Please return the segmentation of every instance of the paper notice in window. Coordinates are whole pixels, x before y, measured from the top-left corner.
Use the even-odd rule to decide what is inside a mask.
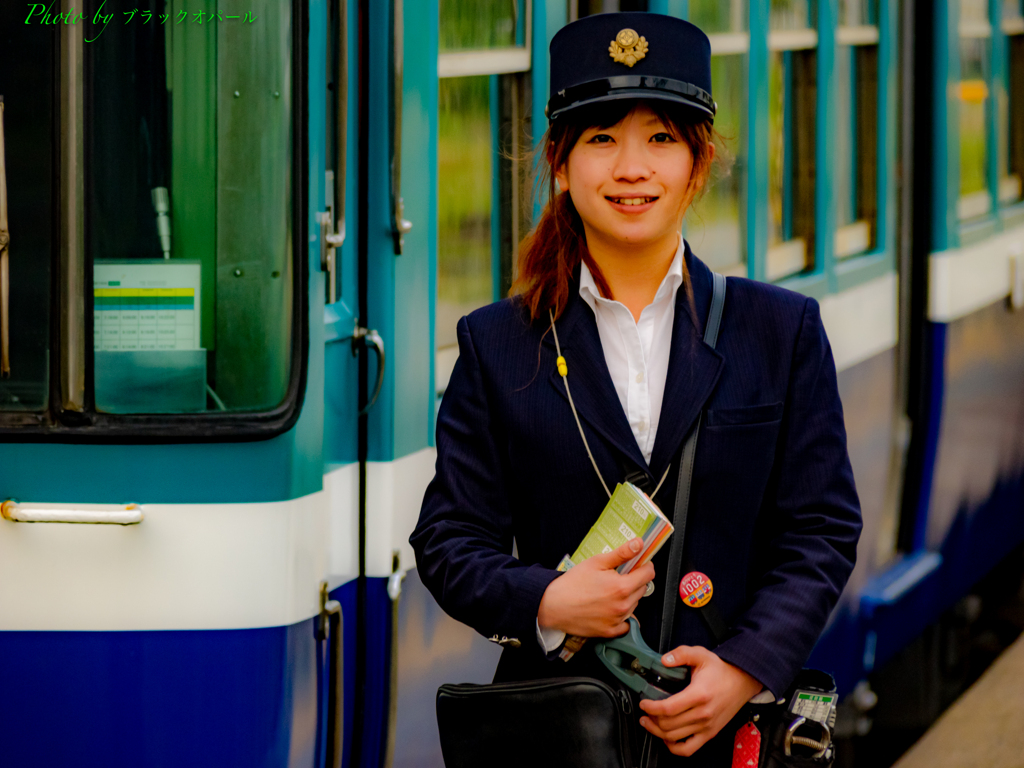
[[[200,262],[187,260],[139,259],[138,260],[94,261],[94,349],[103,351],[174,350],[200,350],[200,313],[201,285]]]

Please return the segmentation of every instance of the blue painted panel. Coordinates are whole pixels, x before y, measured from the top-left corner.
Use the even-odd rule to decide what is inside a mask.
[[[358,580],[352,580],[330,592],[330,598],[341,603],[344,641],[343,653],[344,663],[343,693],[344,703],[343,757],[342,762],[343,768],[347,768],[352,765],[351,757],[354,743],[354,735],[355,713],[357,705],[356,682],[355,672],[357,660],[356,648],[358,627],[357,620],[357,602]],[[326,707],[322,707],[321,711],[326,717]],[[326,732],[322,726],[321,733]]]
[[[406,235],[404,254],[397,257],[385,249],[380,251],[380,260],[390,259],[393,263],[394,281],[390,303],[393,319],[394,335],[388,340],[395,387],[392,454],[370,455],[375,459],[391,459],[407,455],[430,445],[433,437],[434,394],[434,321],[437,233],[437,124],[438,84],[437,71],[439,14],[437,0],[404,3],[404,69],[402,131],[402,183],[406,217],[413,222],[413,229]]]
[[[532,62],[532,84],[533,90],[532,123],[533,139],[536,144],[541,140],[548,126],[545,110],[549,96],[549,43],[558,30],[567,23],[567,7],[565,3],[555,2],[536,3],[533,13]],[[535,203],[535,217],[539,212],[544,200],[537,199]]]
[[[245,766],[249,768],[311,767],[316,733],[316,644],[312,619],[292,626],[245,630],[119,632],[0,632],[0,689],[9,705],[0,721],[4,768],[74,765],[78,768],[160,768]]]
[[[689,0],[649,0],[648,5],[648,12],[663,14],[685,19],[689,17]]]
[[[347,4],[348,97],[346,147],[338,149],[345,152],[346,162],[344,229],[345,241],[335,254],[338,284],[336,296],[338,301],[324,310],[325,345],[324,352],[324,465],[330,466],[355,462],[357,458],[358,359],[352,355],[349,339],[353,333],[358,297],[358,264],[359,206],[357,170],[358,158],[358,128],[357,109],[358,79],[357,38],[358,9],[355,1]]]
[[[391,602],[387,592],[387,578],[367,578],[361,583],[357,579],[331,592],[332,598],[341,601],[345,623],[345,752],[343,768],[381,768],[387,745],[387,727],[390,701],[391,631]],[[360,589],[364,589],[362,620],[360,624]]]
[[[861,649],[863,648],[862,631],[856,612],[842,607],[836,614],[811,653],[806,665],[810,667],[824,670],[832,674],[836,681],[840,698],[845,697],[864,676],[861,663]]]
[[[236,444],[126,445],[0,444],[0,495],[29,502],[106,503],[233,503],[289,500],[320,490],[322,483],[319,436],[321,427],[313,422],[322,420],[321,410],[313,405],[304,408],[299,424],[286,434],[268,441]]]
[[[921,486],[918,492],[917,510],[905,510],[904,514],[913,514],[915,518],[912,543],[912,551],[917,551],[925,546],[935,469],[942,424],[944,389],[945,385],[946,325],[939,323],[928,323],[926,342],[929,346],[928,358],[931,362],[931,370],[927,372],[927,396],[928,400],[927,423],[921,427],[925,430],[925,443],[922,463]]]
[[[836,77],[835,58],[836,53],[835,36],[832,32],[837,23],[837,8],[834,2],[818,2],[817,6],[818,24],[817,70],[818,86],[816,90],[815,195],[815,218],[814,265],[812,273],[826,273],[830,292],[837,291],[834,252],[834,234],[836,226],[836,214],[833,181],[835,169],[835,152],[830,139],[832,133],[830,129],[836,122],[836,106],[835,102],[838,82]]]
[[[931,251],[941,251],[958,245],[957,201],[959,196],[959,133],[955,88],[959,75],[958,3],[953,0],[936,0],[931,4],[934,17],[934,78],[932,86],[934,96],[933,143],[934,170],[931,203],[932,214]]]
[[[750,47],[748,57],[747,122],[747,146],[748,170],[746,176],[746,245],[748,277],[764,281],[766,274],[766,262],[768,235],[769,158],[768,151],[769,89],[769,55],[766,32],[769,28],[769,0],[750,0],[749,11]]]

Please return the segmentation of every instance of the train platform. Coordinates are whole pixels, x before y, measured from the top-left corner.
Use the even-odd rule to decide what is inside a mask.
[[[1024,635],[1022,635],[935,723],[917,743],[895,764],[895,768],[1024,768]]]

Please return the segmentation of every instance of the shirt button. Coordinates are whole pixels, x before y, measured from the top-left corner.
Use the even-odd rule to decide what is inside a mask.
[[[644,372],[640,372],[636,375],[635,379],[637,383],[643,383],[644,379]]]
[[[646,432],[648,426],[646,421],[640,421],[638,425],[638,428],[640,432]]]

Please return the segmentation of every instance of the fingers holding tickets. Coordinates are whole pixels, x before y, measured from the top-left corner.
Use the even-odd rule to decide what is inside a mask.
[[[648,563],[627,574],[619,574],[616,569],[636,557],[642,546],[640,538],[634,538],[612,551],[594,556],[580,563],[550,583],[543,595],[538,613],[538,625],[545,629],[554,629],[583,637],[616,637],[629,630],[625,620],[632,614],[646,590],[646,584],[654,578],[654,566]]]

